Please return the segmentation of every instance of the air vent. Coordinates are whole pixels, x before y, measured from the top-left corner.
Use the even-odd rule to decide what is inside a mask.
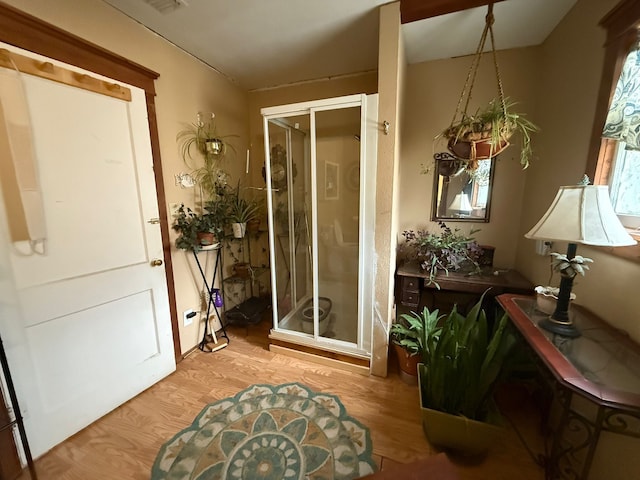
[[[180,8],[188,5],[186,0],[143,0],[148,4],[158,11],[163,14],[167,14],[172,12]]]

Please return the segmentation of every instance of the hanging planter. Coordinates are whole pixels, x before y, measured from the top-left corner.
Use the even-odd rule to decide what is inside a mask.
[[[451,123],[445,130],[435,138],[446,138],[449,151],[458,158],[465,161],[467,170],[476,170],[479,160],[489,159],[499,154],[510,146],[510,139],[514,133],[518,132],[521,136],[521,151],[520,162],[523,168],[527,168],[532,152],[530,142],[530,134],[539,129],[521,114],[515,113],[510,110],[514,103],[505,98],[498,66],[493,31],[493,5],[489,4],[484,29]],[[479,109],[473,114],[467,113],[477,72],[488,35],[490,38],[499,96],[495,99],[491,100],[485,108]],[[464,100],[464,110],[460,109]]]

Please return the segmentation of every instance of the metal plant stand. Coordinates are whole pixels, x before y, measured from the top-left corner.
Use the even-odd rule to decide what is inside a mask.
[[[200,351],[213,352],[225,347],[230,341],[227,335],[223,319],[215,303],[215,289],[214,287],[218,272],[221,268],[221,253],[222,247],[220,243],[215,249],[215,262],[210,284],[207,280],[207,277],[198,257],[198,252],[193,251],[194,258],[202,277],[207,293],[207,309],[204,324],[204,331],[202,339],[199,345]],[[222,336],[226,339],[226,343],[219,343],[213,328],[209,334],[209,318],[211,313],[212,307],[216,314],[221,326]],[[209,337],[211,337],[214,344],[212,348],[208,349]],[[223,291],[219,294],[223,296]]]
[[[0,337],[0,362],[7,386],[12,408],[14,413],[14,419],[8,423],[0,426],[0,430],[10,429],[16,424],[19,432],[25,457],[32,480],[37,480],[37,475],[34,463],[31,454],[25,430],[22,416],[10,371],[1,336]]]

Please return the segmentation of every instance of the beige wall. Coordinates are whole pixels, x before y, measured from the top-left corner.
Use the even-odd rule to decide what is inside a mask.
[[[534,255],[534,241],[526,240],[522,236],[540,218],[551,202],[560,185],[576,183],[584,173],[604,55],[605,31],[597,25],[601,18],[617,4],[619,0],[580,0],[559,25],[541,48],[540,74],[536,75],[538,86],[537,120],[543,130],[535,144],[540,157],[527,174],[521,221],[519,225],[517,267],[537,284],[547,284],[549,275],[548,259]],[[579,245],[577,253],[595,259],[585,278],[576,278],[574,288],[577,298],[576,302],[586,306],[615,326],[626,331],[635,339],[640,341],[640,324],[637,319],[640,308],[640,298],[637,294],[637,286],[640,282],[640,263],[620,258],[594,248]],[[557,244],[553,250],[565,253],[567,244]],[[553,283],[560,283],[556,276]]]
[[[379,122],[389,121],[389,131],[387,135],[379,132],[376,181],[375,260],[376,269],[374,293],[375,306],[373,324],[372,373],[381,376],[387,375],[388,342],[388,330],[394,318],[394,283],[398,217],[399,173],[400,144],[402,133],[401,119],[405,84],[406,63],[403,39],[400,28],[400,2],[395,3],[383,5],[380,10],[379,59],[379,79],[378,83],[379,99]]]
[[[174,184],[174,175],[188,170],[180,157],[175,138],[184,123],[195,122],[197,111],[212,111],[216,113],[221,133],[240,135],[233,141],[239,153],[239,162],[229,162],[228,169],[236,180],[243,170],[248,134],[247,122],[248,114],[247,94],[218,73],[149,31],[100,0],[83,0],[81,7],[76,0],[56,0],[54,9],[49,0],[8,0],[7,3],[39,18],[155,71],[161,75],[156,82],[156,108],[166,196],[167,203],[177,202],[194,203],[194,189],[181,189]],[[182,311],[191,308],[198,310],[200,306],[199,293],[201,282],[192,260],[183,252],[172,248],[177,307],[180,327],[181,348],[183,353],[195,346],[201,338],[198,321],[186,328],[182,327]],[[172,231],[172,242],[176,237]]]
[[[433,153],[447,151],[446,144],[443,140],[434,141],[434,137],[450,124],[472,60],[471,56],[427,62],[408,66],[406,98],[411,99],[404,104],[403,131],[400,161],[399,216],[398,235],[409,229],[425,228],[434,232],[439,230],[438,224],[430,221],[433,190]],[[515,139],[515,143],[499,156],[496,166],[489,223],[446,222],[452,227],[456,227],[467,233],[471,227],[481,230],[475,236],[478,242],[496,247],[493,265],[503,268],[514,268],[524,187],[528,171],[523,171],[519,163],[519,139]],[[498,51],[498,61],[505,94],[517,103],[516,111],[525,113],[530,120],[537,122],[536,85],[539,79],[539,51],[535,48]],[[480,106],[497,96],[497,83],[490,55],[484,55],[474,87],[469,113],[473,113]],[[538,164],[540,153],[534,137],[534,157],[531,161],[532,165]],[[427,174],[420,174],[423,167],[430,169]]]

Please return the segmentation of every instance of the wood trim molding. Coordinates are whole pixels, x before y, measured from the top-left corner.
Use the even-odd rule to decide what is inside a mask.
[[[80,67],[143,89],[148,92],[155,94],[154,80],[159,77],[159,74],[138,64],[39,19],[4,3],[0,2],[0,41],[67,63]]]
[[[164,254],[164,259],[174,346],[174,357],[177,363],[182,360],[172,264],[170,249],[169,227],[166,209],[166,203],[155,106],[155,81],[160,75],[151,70],[59,28],[0,1],[0,41],[84,69],[145,90],[158,205]]]
[[[400,0],[401,23],[403,24],[424,19],[478,7],[502,1],[503,0],[431,0],[427,1],[423,0]]]
[[[82,74],[60,66],[54,65],[50,61],[43,62],[30,57],[11,52],[5,48],[0,48],[0,67],[18,71],[74,87],[90,91],[129,102],[131,101],[131,90],[116,83],[108,82],[101,80],[90,75]]]

